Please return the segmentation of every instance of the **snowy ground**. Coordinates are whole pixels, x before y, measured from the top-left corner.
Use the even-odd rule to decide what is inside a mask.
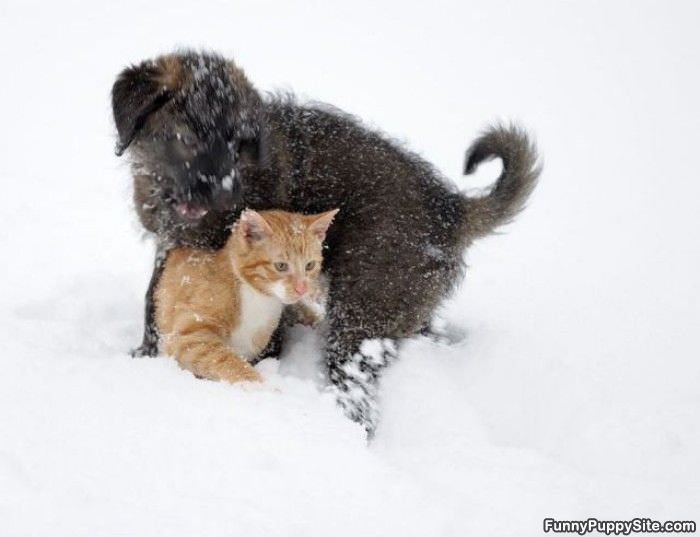
[[[82,536],[122,535],[373,536],[541,535],[543,517],[700,519],[700,343],[700,222],[697,153],[700,138],[698,4],[694,2],[507,2],[400,4],[224,2],[117,2],[110,7],[68,2],[4,2],[0,6],[2,70],[0,166],[2,193],[0,247],[0,535]],[[446,347],[420,339],[409,342],[383,384],[383,421],[374,444],[367,446],[359,429],[341,417],[318,381],[315,334],[300,330],[283,361],[260,364],[267,385],[252,391],[194,379],[166,358],[133,360],[125,353],[140,337],[142,300],[152,255],[131,213],[128,170],[115,156],[108,95],[114,75],[126,64],[177,45],[209,46],[236,58],[260,89],[288,89],[338,105],[406,142],[466,188],[486,184],[498,174],[498,164],[484,167],[476,182],[459,177],[463,150],[485,123],[496,118],[518,118],[535,133],[545,156],[545,174],[529,208],[505,234],[482,241],[468,253],[469,276],[442,313],[462,341]]]

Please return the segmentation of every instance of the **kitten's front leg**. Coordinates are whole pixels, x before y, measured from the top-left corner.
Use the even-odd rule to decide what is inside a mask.
[[[174,356],[182,368],[188,370],[199,377],[233,383],[246,381],[253,382],[261,382],[262,378],[256,370],[246,361],[236,354],[216,331],[212,330],[201,329],[196,331],[178,334],[170,334],[166,336],[165,347],[166,352]]]

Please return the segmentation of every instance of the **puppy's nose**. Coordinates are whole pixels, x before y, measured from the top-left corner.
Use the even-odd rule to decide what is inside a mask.
[[[301,296],[305,294],[308,290],[308,285],[306,281],[302,280],[297,280],[294,284],[294,289],[297,294]]]

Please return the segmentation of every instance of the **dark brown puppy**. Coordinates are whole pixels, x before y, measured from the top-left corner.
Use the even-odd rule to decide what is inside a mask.
[[[300,105],[288,97],[262,97],[233,63],[215,54],[186,52],[161,57],[124,70],[113,87],[113,110],[119,135],[118,154],[128,148],[134,176],[136,209],[144,226],[157,236],[159,253],[147,300],[146,335],[140,353],[153,355],[157,348],[157,335],[152,327],[152,289],[159,276],[163,253],[173,246],[186,245],[216,249],[222,246],[232,222],[244,207],[314,213],[341,208],[328,237],[325,270],[330,279],[326,355],[329,378],[344,412],[372,433],[377,423],[376,392],[380,372],[396,355],[396,341],[426,328],[436,307],[462,278],[462,254],[468,245],[511,219],[521,210],[539,175],[535,152],[525,133],[515,128],[493,127],[477,140],[467,154],[465,173],[470,173],[486,158],[501,157],[505,168],[488,196],[469,199],[450,184],[428,163],[345,114],[329,107]]]

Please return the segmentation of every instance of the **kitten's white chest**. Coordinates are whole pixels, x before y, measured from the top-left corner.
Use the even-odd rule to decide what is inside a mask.
[[[239,321],[231,336],[230,342],[233,349],[244,358],[250,359],[255,357],[265,346],[269,338],[277,326],[282,312],[283,306],[279,299],[260,293],[247,284],[242,282],[240,288],[240,312]]]

